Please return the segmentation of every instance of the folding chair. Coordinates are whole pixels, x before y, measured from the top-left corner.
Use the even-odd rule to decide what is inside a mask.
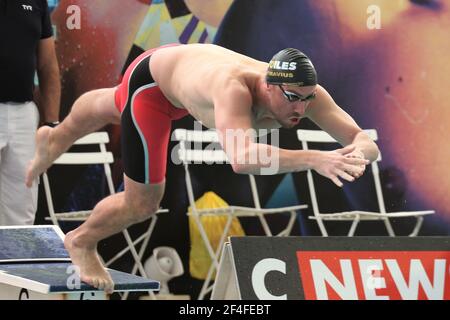
[[[389,219],[392,218],[397,218],[416,217],[416,223],[412,231],[409,236],[417,236],[423,222],[423,216],[427,215],[434,214],[435,210],[394,212],[386,212],[386,208],[383,195],[379,174],[378,162],[381,161],[381,153],[377,160],[371,163],[371,168],[376,194],[379,211],[375,212],[365,211],[350,211],[335,213],[321,213],[319,207],[314,184],[312,170],[307,170],[307,178],[308,184],[314,216],[310,216],[309,218],[317,221],[320,230],[323,236],[329,236],[323,221],[352,221],[348,236],[353,236],[360,221],[383,221],[389,236],[396,236]],[[303,150],[308,150],[308,143],[337,143],[337,141],[324,131],[318,130],[297,130],[298,139],[301,141]],[[364,130],[372,140],[376,141],[378,138],[376,129]]]
[[[205,209],[198,209],[195,204],[194,194],[189,169],[189,164],[213,163],[218,164],[230,163],[225,153],[219,146],[219,139],[216,131],[210,130],[206,131],[178,129],[172,133],[176,141],[179,141],[179,145],[178,155],[184,166],[185,170],[185,179],[189,201],[192,211],[188,215],[192,216],[198,228],[212,261],[206,278],[204,282],[198,299],[201,300],[213,289],[209,285],[212,280],[213,271],[218,269],[219,263],[219,259],[223,245],[234,217],[257,217],[264,231],[267,236],[273,236],[271,229],[268,224],[265,216],[269,214],[275,214],[290,213],[288,222],[285,228],[275,236],[289,236],[296,218],[296,210],[305,209],[308,205],[301,205],[285,207],[265,209],[261,208],[256,182],[253,175],[248,175],[254,204],[254,207],[230,206],[225,208]],[[218,245],[216,250],[213,249],[201,221],[200,217],[207,215],[224,215],[228,217]],[[192,142],[195,146],[204,143],[215,143],[217,148],[213,150],[203,149],[197,150],[191,148]]]
[[[99,151],[95,152],[66,152],[54,161],[53,165],[91,165],[98,164],[103,165],[106,180],[110,195],[115,193],[111,172],[110,164],[114,161],[112,153],[107,151],[106,145],[109,141],[109,137],[107,132],[96,132],[85,136],[74,143],[76,145],[99,145]],[[127,245],[113,257],[105,262],[105,266],[109,266],[118,259],[125,255],[129,250],[134,260],[134,265],[131,273],[136,274],[138,270],[142,276],[147,277],[145,270],[142,263],[142,258],[157,220],[157,214],[149,218],[149,226],[146,231],[134,240],[127,229],[121,231],[124,237]],[[55,212],[51,190],[49,178],[46,172],[43,175],[44,188],[49,212],[49,219],[56,225],[60,226],[60,221],[84,222],[93,210],[89,210],[66,212]],[[168,212],[168,209],[161,209],[156,213]],[[138,253],[136,246],[141,242],[141,246]]]

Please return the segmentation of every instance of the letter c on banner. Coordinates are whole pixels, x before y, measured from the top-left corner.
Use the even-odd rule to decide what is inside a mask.
[[[277,271],[286,274],[286,263],[278,259],[268,258],[260,261],[254,266],[252,273],[252,285],[255,293],[258,299],[263,300],[287,300],[287,294],[282,295],[278,296],[272,295],[267,289],[265,285],[265,277],[268,272],[273,271]]]

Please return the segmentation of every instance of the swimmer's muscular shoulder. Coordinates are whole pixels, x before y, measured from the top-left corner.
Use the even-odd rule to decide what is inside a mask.
[[[214,87],[211,88],[212,92],[212,96],[215,108],[221,108],[229,110],[231,112],[251,110],[252,102],[252,95],[250,89],[247,85],[244,80],[227,76],[224,76],[221,80],[216,82]]]
[[[252,107],[252,96],[249,88],[243,80],[229,77],[224,83],[221,90],[213,89],[213,99],[215,115],[216,129],[240,128],[245,129],[252,127],[251,109]]]

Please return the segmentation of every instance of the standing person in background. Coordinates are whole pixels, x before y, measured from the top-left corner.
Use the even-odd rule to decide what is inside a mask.
[[[0,225],[31,225],[34,221],[37,205],[37,194],[38,190],[36,182],[31,188],[24,187],[26,167],[33,156],[35,148],[35,135],[39,122],[45,125],[54,126],[58,124],[61,87],[53,34],[47,0],[0,0]],[[33,102],[34,80],[35,70],[39,80],[39,101],[38,106]]]

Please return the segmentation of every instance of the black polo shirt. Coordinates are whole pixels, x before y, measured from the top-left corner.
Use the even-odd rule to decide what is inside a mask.
[[[0,0],[0,102],[5,102],[9,101],[20,102],[30,101],[33,97],[34,75],[36,67],[37,55],[37,46],[40,40],[52,36],[52,30],[48,7],[47,0]]]

